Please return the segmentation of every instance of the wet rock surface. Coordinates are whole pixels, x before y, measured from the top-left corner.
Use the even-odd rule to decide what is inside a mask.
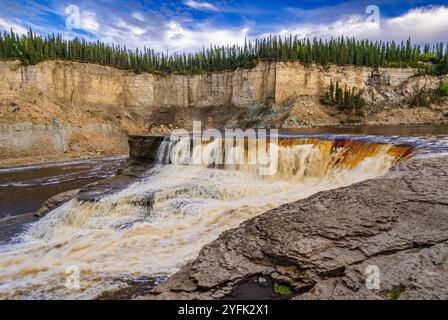
[[[114,193],[119,191],[123,189],[135,181],[135,177],[126,174],[122,174],[111,178],[104,179],[81,188],[77,197],[78,201],[83,201],[96,202],[106,196]]]
[[[54,195],[44,202],[34,214],[34,217],[41,218],[51,211],[65,203],[76,197],[79,201],[89,201],[93,202],[98,201],[105,196],[121,190],[133,182],[147,170],[148,166],[144,166],[134,165],[131,161],[116,170],[117,175],[90,183],[80,188],[70,190]]]
[[[318,193],[306,199],[281,206],[243,223],[237,228],[222,233],[218,239],[203,247],[195,261],[185,266],[165,282],[153,289],[152,293],[140,298],[159,299],[221,299],[229,297],[238,298],[238,292],[244,292],[243,298],[252,299],[260,298],[250,279],[266,278],[290,290],[292,299],[448,299],[448,156],[420,159],[413,159],[399,164],[384,176],[342,188]],[[372,280],[370,270],[379,271],[379,288],[367,289],[366,280]]]
[[[135,164],[140,163],[153,163],[156,159],[157,151],[160,145],[164,138],[163,134],[157,135],[154,134],[150,135],[131,135],[128,137],[129,151],[129,160]]]
[[[58,207],[62,204],[68,201],[73,198],[79,194],[80,189],[75,189],[60,193],[50,198],[44,203],[42,205],[35,213],[34,216],[37,217],[42,217],[49,212]]]

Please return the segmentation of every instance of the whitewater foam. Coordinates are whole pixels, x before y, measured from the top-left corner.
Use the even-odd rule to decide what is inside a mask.
[[[110,195],[97,202],[81,202],[75,199],[61,206],[30,227],[20,244],[3,249],[0,255],[0,298],[93,298],[107,290],[113,290],[123,285],[123,281],[127,279],[168,275],[178,270],[183,264],[194,259],[203,245],[216,239],[220,233],[281,204],[305,198],[320,191],[346,186],[356,182],[382,175],[399,159],[409,154],[409,147],[344,140],[296,139],[279,139],[279,168],[274,176],[259,176],[256,165],[222,165],[217,162],[217,153],[213,151],[213,141],[204,142],[203,157],[208,161],[203,165],[191,165],[187,157],[187,139],[164,140],[158,151],[158,164],[148,173],[148,177],[115,194]],[[80,270],[80,290],[69,290],[65,287],[66,267],[76,265]],[[247,146],[240,146],[238,152],[250,156]]]

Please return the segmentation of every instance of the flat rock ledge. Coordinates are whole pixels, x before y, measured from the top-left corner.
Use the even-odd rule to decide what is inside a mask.
[[[203,247],[195,261],[184,266],[181,270],[153,289],[150,294],[139,299],[196,299],[261,298],[257,285],[269,283],[286,288],[287,298],[292,299],[448,299],[448,156],[409,160],[394,167],[384,176],[342,188],[318,193],[308,198],[281,206],[243,223],[239,227],[222,233],[219,238]],[[375,285],[375,274],[379,276],[379,287]],[[366,281],[374,285],[367,288]]]
[[[70,200],[79,194],[80,189],[73,189],[58,194],[51,197],[41,205],[41,206],[34,214],[34,216],[40,218],[44,216],[49,212],[55,209],[64,203]]]

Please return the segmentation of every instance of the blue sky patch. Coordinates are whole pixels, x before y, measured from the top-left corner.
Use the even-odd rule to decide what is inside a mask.
[[[68,38],[79,37],[124,45],[131,48],[146,46],[157,50],[173,52],[182,51],[194,51],[211,44],[222,45],[241,44],[246,39],[253,39],[271,34],[282,35],[292,34],[301,37],[317,37],[324,38],[344,36],[377,40],[403,40],[410,36],[416,43],[447,41],[448,27],[448,1],[325,1],[321,0],[301,1],[275,0],[243,1],[234,0],[214,1],[188,0],[158,1],[81,0],[77,1],[25,0],[2,0],[2,9],[0,13],[0,29],[7,30],[12,28],[19,33],[24,33],[30,28],[40,34],[59,33]]]

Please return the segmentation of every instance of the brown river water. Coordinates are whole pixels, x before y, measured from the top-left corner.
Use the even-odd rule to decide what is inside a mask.
[[[85,185],[101,179],[107,178],[115,175],[117,170],[123,165],[126,157],[113,157],[108,158],[74,161],[59,163],[36,165],[13,168],[0,169],[0,243],[8,240],[23,229],[24,223],[29,222],[34,220],[32,213],[36,211],[47,199],[57,194],[70,190],[79,188]]]
[[[107,158],[82,161],[74,161],[63,163],[38,165],[4,169],[0,169],[0,219],[4,218],[9,215],[17,215],[35,211],[47,199],[52,196],[65,191],[77,188],[100,179],[113,176],[118,168],[124,163],[125,158]],[[326,127],[304,128],[280,130],[280,133],[289,134],[338,134],[402,136],[427,137],[444,137],[448,136],[448,125],[413,125],[411,126],[348,126]]]
[[[325,134],[346,134],[369,135],[401,136],[409,136],[420,137],[431,136],[435,137],[439,136],[446,137],[448,134],[448,125],[388,125],[366,126],[357,125],[355,126],[338,126],[324,127],[302,128],[281,130],[279,131],[288,134],[304,134],[308,133]]]
[[[367,127],[353,126],[286,130],[280,130],[283,137],[278,144],[279,152],[278,171],[275,175],[263,178],[256,174],[258,168],[248,167],[214,169],[209,167],[190,165],[184,152],[190,148],[188,139],[166,140],[159,150],[170,153],[171,162],[165,162],[162,153],[161,161],[147,178],[97,203],[84,203],[73,200],[56,209],[37,222],[31,219],[27,213],[34,211],[49,197],[60,192],[76,188],[99,179],[112,176],[124,162],[124,158],[103,159],[32,167],[0,170],[0,236],[4,245],[0,247],[0,298],[65,298],[88,299],[97,297],[103,293],[123,286],[117,279],[126,281],[143,277],[164,276],[175,272],[184,263],[193,259],[203,245],[212,241],[222,232],[269,209],[285,203],[305,198],[317,192],[340,187],[384,174],[393,164],[423,149],[436,153],[447,151],[448,126],[387,126]],[[84,278],[80,291],[68,291],[64,286],[66,266],[78,265]],[[217,161],[213,142],[204,143],[202,147],[208,160]],[[16,242],[9,238],[23,233]],[[20,222],[7,225],[10,220]],[[152,204],[148,209],[148,198]]]

